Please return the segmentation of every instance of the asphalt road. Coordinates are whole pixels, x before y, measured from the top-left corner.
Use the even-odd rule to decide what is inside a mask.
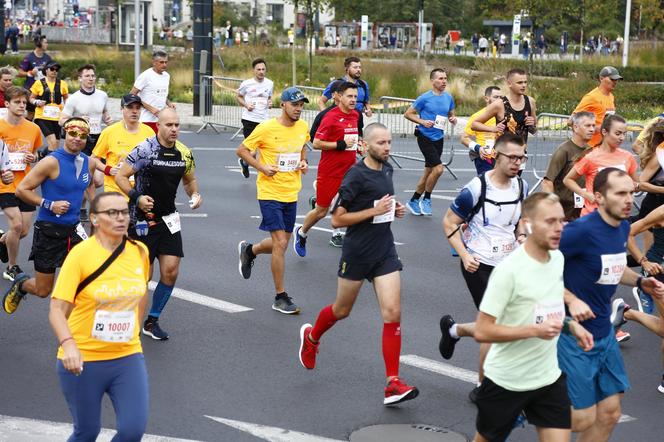
[[[285,316],[271,310],[273,290],[268,257],[260,255],[247,282],[237,272],[237,244],[240,240],[259,241],[264,235],[258,230],[259,210],[255,197],[255,175],[245,180],[238,171],[234,150],[239,140],[229,141],[229,133],[195,135],[187,132],[181,139],[194,149],[199,183],[204,200],[199,216],[182,218],[185,255],[176,287],[188,291],[170,301],[160,321],[172,338],[165,343],[142,338],[150,378],[150,416],[147,433],[166,437],[213,441],[297,440],[316,440],[315,436],[345,441],[353,431],[368,425],[402,423],[425,424],[453,430],[471,437],[474,431],[475,408],[466,398],[472,386],[468,379],[477,368],[478,344],[468,338],[459,343],[450,365],[443,365],[437,350],[439,316],[448,312],[459,321],[473,320],[476,313],[460,273],[458,259],[451,256],[441,228],[441,218],[457,190],[472,177],[472,166],[464,155],[457,155],[451,167],[458,173],[458,181],[445,173],[435,194],[432,217],[407,217],[392,224],[404,268],[402,275],[402,353],[412,365],[401,363],[401,377],[421,390],[418,398],[394,408],[383,407],[384,368],[381,353],[382,322],[372,289],[366,284],[350,317],[334,326],[323,338],[315,371],[302,369],[297,358],[300,324],[314,321],[319,309],[333,301],[336,291],[336,272],[340,251],[327,244],[330,234],[320,230],[310,233],[307,258],[298,258],[290,248],[286,259],[286,289],[303,311],[299,316]],[[13,316],[0,316],[0,441],[10,439],[1,419],[8,416],[70,423],[70,417],[55,374],[56,343],[47,319],[48,301],[32,297]],[[663,396],[657,391],[662,367],[659,339],[636,325],[626,326],[633,339],[622,346],[632,386],[623,401],[624,422],[617,426],[612,440],[658,441]],[[403,201],[411,194],[422,163],[404,160],[394,174],[396,194]],[[297,214],[305,215],[315,173],[313,168],[304,180]],[[514,431],[511,441],[534,441],[536,432],[530,427]],[[114,414],[109,400],[104,400],[103,425],[114,428]],[[25,440],[62,440],[62,434],[42,439],[30,436],[33,421],[24,421]],[[27,270],[33,267],[26,261],[31,237],[23,241],[20,264]],[[220,309],[216,299],[249,309],[233,313]],[[397,150],[416,151],[413,140],[395,140]],[[194,213],[187,207],[184,191],[177,196],[182,214]],[[317,227],[331,229],[329,219],[324,219]],[[310,154],[312,167],[317,163],[318,153]],[[618,292],[628,298],[629,292],[623,288]],[[283,434],[269,426],[293,432]],[[225,423],[205,416],[227,419]],[[531,173],[526,178],[534,185]],[[3,280],[0,288],[9,287]]]

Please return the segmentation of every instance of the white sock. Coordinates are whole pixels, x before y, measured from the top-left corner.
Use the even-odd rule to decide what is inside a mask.
[[[298,233],[301,237],[306,238],[307,238],[307,234],[303,231],[303,228],[300,228],[298,231]]]
[[[449,332],[451,337],[455,339],[459,339],[460,338],[457,333],[457,324],[454,324],[450,327]]]
[[[333,236],[340,235],[344,234],[343,233],[343,230],[338,228],[335,228],[333,231]]]

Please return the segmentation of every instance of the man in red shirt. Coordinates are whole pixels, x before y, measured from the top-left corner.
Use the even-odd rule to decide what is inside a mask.
[[[328,111],[323,118],[314,138],[313,143],[314,148],[322,151],[318,169],[316,189],[316,207],[306,215],[303,225],[297,228],[293,236],[294,240],[293,244],[295,252],[302,257],[306,256],[306,240],[308,232],[316,223],[327,215],[333,199],[337,193],[346,172],[355,164],[357,152],[362,150],[358,126],[360,115],[355,108],[357,97],[357,85],[350,82],[343,82],[337,89],[339,100],[338,106]],[[336,247],[341,247],[343,243],[343,237],[340,231],[335,231],[329,243]]]

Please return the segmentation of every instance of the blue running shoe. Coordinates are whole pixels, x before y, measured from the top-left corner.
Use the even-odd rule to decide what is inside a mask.
[[[307,238],[301,236],[299,233],[302,227],[303,226],[298,226],[295,231],[293,235],[293,246],[294,250],[298,256],[302,257],[306,257],[306,242]]]
[[[647,314],[654,314],[654,303],[652,298],[650,295],[635,287],[632,289],[632,294],[635,301],[635,306],[637,310]]]
[[[432,215],[431,204],[431,200],[427,198],[423,198],[419,203],[420,209],[421,214],[425,216],[430,216]]]
[[[406,206],[413,215],[417,216],[421,216],[422,214],[420,207],[419,201],[414,200],[410,200],[406,205]]]

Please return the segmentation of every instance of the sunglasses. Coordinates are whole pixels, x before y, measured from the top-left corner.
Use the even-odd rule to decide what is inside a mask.
[[[67,135],[73,138],[78,138],[82,140],[86,140],[88,137],[89,136],[88,133],[76,131],[67,131]]]
[[[55,72],[59,71],[59,68],[55,68],[51,67],[52,68],[48,68],[48,70],[55,71]]]

